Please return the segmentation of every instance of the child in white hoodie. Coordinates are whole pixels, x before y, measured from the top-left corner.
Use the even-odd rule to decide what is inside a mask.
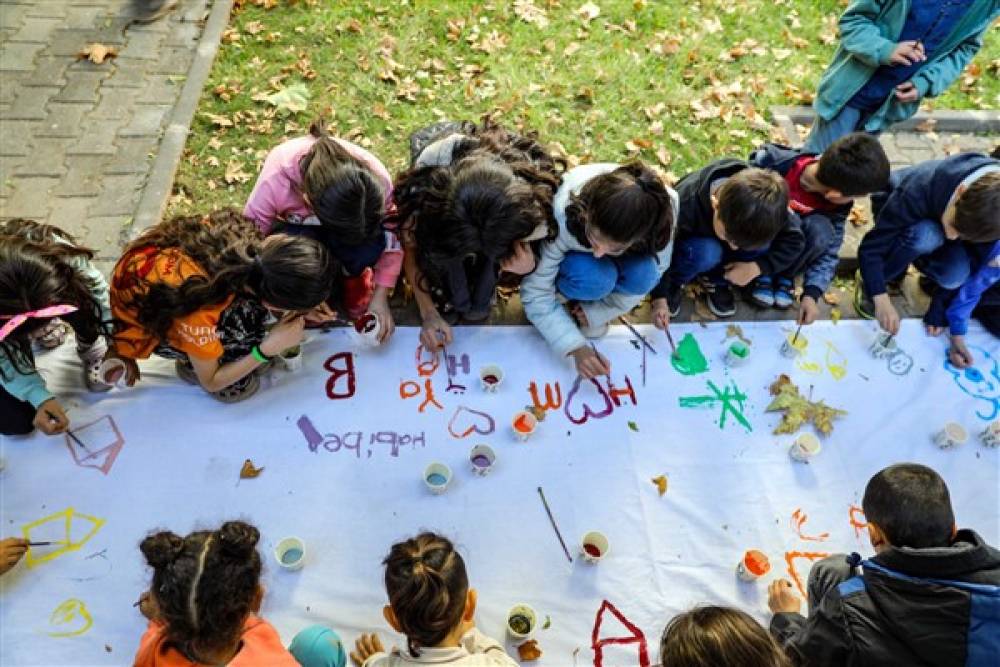
[[[393,628],[407,637],[407,647],[386,652],[377,634],[364,635],[356,642],[356,649],[351,655],[353,661],[362,667],[402,667],[408,665],[435,664],[517,667],[518,663],[509,656],[499,642],[482,634],[474,625],[477,591],[469,587],[464,561],[448,539],[433,533],[425,532],[413,538],[394,544],[385,560],[385,582],[390,604],[384,607],[383,615]]]

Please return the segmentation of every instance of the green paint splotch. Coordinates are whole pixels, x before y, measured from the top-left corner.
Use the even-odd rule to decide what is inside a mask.
[[[745,428],[747,432],[752,432],[752,426],[745,416],[745,403],[748,396],[733,382],[721,390],[713,381],[707,381],[707,387],[710,393],[704,395],[679,397],[679,405],[683,408],[708,408],[717,407],[721,409],[718,424],[720,429],[724,429],[727,422],[727,417],[732,416],[735,421]]]
[[[681,340],[677,347],[676,353],[671,356],[671,363],[674,369],[683,375],[689,376],[702,373],[708,370],[708,364],[695,339],[692,334],[687,333]]]

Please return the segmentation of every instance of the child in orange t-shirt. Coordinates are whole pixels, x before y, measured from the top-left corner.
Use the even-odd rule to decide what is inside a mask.
[[[170,532],[158,532],[144,539],[139,548],[154,571],[152,586],[140,599],[140,610],[150,621],[134,660],[135,667],[197,667],[223,664],[234,667],[342,667],[346,664],[346,654],[336,633],[321,626],[313,626],[299,633],[288,650],[284,647],[276,630],[271,624],[257,616],[264,592],[260,584],[261,559],[256,547],[261,534],[253,525],[231,520],[215,531],[198,531],[182,537]]]
[[[188,382],[197,383],[221,401],[232,402],[250,397],[260,386],[255,370],[274,356],[302,341],[305,314],[324,310],[334,266],[324,246],[308,238],[277,235],[264,239],[252,224],[233,211],[221,211],[205,217],[178,217],[153,227],[131,244],[116,265],[111,284],[111,304],[115,323],[114,354],[126,361],[129,385],[139,378],[135,361],[156,354],[177,360],[177,373]],[[272,316],[279,322],[266,333],[265,325]]]

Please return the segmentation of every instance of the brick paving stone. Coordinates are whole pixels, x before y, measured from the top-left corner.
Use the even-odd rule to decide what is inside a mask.
[[[59,91],[59,87],[23,87],[18,93],[10,109],[0,114],[0,121],[15,120],[44,120],[48,115],[47,105],[50,99]]]
[[[115,154],[117,150],[116,143],[118,130],[123,126],[125,121],[118,123],[91,119],[85,122],[82,127],[81,135],[78,141],[69,144],[66,151],[67,156],[78,155],[104,155],[111,156]]]
[[[86,223],[89,207],[98,200],[96,196],[82,197],[70,197],[58,196],[59,191],[58,186],[52,189],[53,196],[50,201],[50,210],[49,219],[51,223],[64,229],[75,237]]]
[[[28,217],[43,220],[47,219],[49,211],[50,189],[58,184],[59,178],[41,177],[14,179],[13,188],[13,193],[5,203],[6,209],[0,211],[0,217]]]
[[[0,50],[0,71],[34,71],[34,62],[37,55],[46,48],[46,44],[7,41]]]
[[[146,136],[128,137],[122,136],[117,140],[118,150],[103,172],[110,175],[133,174],[145,174],[148,170],[154,152],[159,144],[159,136]]]
[[[130,58],[120,57],[115,59],[115,68],[113,74],[105,81],[104,85],[108,87],[117,88],[121,87],[128,88],[142,88],[145,84],[145,78],[147,71],[148,61]]]
[[[14,100],[21,87],[32,74],[29,72],[4,72],[2,75],[2,85],[0,85],[0,104],[11,105]]]
[[[27,11],[31,6],[24,4],[0,3],[0,30],[7,30],[16,31],[21,25],[26,17]]]
[[[141,88],[116,88],[110,85],[110,80],[104,80],[98,91],[100,100],[90,115],[92,119],[107,120],[119,120],[122,126],[126,125],[130,119],[133,110],[141,98]]]
[[[19,29],[11,36],[10,41],[15,42],[29,42],[45,44],[48,43],[51,33],[62,23],[62,19],[43,17],[32,17],[30,16],[25,18],[21,24]]]
[[[99,101],[98,86],[108,77],[108,72],[76,71],[69,76],[66,84],[58,94],[52,98],[54,102],[85,103],[93,105]]]
[[[153,74],[185,74],[188,70],[191,64],[193,56],[192,50],[188,47],[165,47],[161,49],[160,56],[152,65],[149,72]]]
[[[29,155],[34,132],[40,123],[36,121],[16,120],[0,120],[0,156],[25,156]]]
[[[30,3],[27,11],[26,16],[31,17],[65,18],[68,8],[68,2],[59,2],[55,0],[38,0]]]
[[[103,189],[97,201],[91,209],[90,214],[96,216],[132,215],[140,194],[140,189],[145,180],[143,175],[111,175],[103,177],[102,182]]]
[[[930,141],[925,134],[905,132],[896,132],[894,135],[894,140],[897,147],[901,149],[925,149],[930,148]]]
[[[89,154],[91,155],[68,155],[66,159],[67,174],[53,190],[54,196],[69,197],[90,197],[99,195],[102,191],[102,182],[105,170],[110,163],[111,159],[109,155]]]
[[[60,138],[48,138],[40,137],[36,134],[32,139],[29,154],[24,157],[24,161],[15,177],[19,178],[26,177],[61,177],[66,173],[65,160],[65,141]]]
[[[149,32],[142,32],[130,30],[127,43],[120,53],[120,57],[154,61],[160,59],[161,55],[161,45],[167,35],[165,33]]]
[[[88,105],[72,103],[62,103],[50,102],[47,106],[49,113],[43,122],[40,130],[35,135],[39,137],[54,137],[72,139],[80,136],[82,120],[94,105]]]
[[[36,58],[34,70],[22,81],[22,85],[28,87],[64,87],[67,82],[67,69],[72,61],[66,57],[41,55]]]
[[[183,81],[176,80],[176,75],[160,74],[148,74],[146,77],[147,83],[137,98],[138,103],[143,104],[153,104],[155,105],[172,104],[177,97],[179,89],[183,86]]]
[[[169,105],[138,105],[134,108],[132,119],[129,125],[120,130],[119,137],[159,136],[161,132],[167,114],[173,109]]]

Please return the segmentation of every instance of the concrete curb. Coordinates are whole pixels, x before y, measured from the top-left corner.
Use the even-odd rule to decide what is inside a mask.
[[[920,112],[906,121],[892,125],[892,131],[918,131],[917,127],[930,120],[934,121],[933,131],[940,133],[964,133],[975,134],[1000,132],[1000,111],[984,110],[938,110],[930,113]],[[796,138],[795,125],[811,125],[814,115],[813,108],[804,106],[775,106],[770,109],[776,125],[784,131],[790,140]]]
[[[123,235],[122,243],[126,243],[147,228],[160,222],[173,186],[174,179],[200,98],[205,83],[210,73],[220,46],[222,33],[228,25],[234,0],[215,0],[201,36],[197,49],[182,90],[174,106],[168,123],[163,133],[159,147],[141,196],[133,219],[133,223]]]

